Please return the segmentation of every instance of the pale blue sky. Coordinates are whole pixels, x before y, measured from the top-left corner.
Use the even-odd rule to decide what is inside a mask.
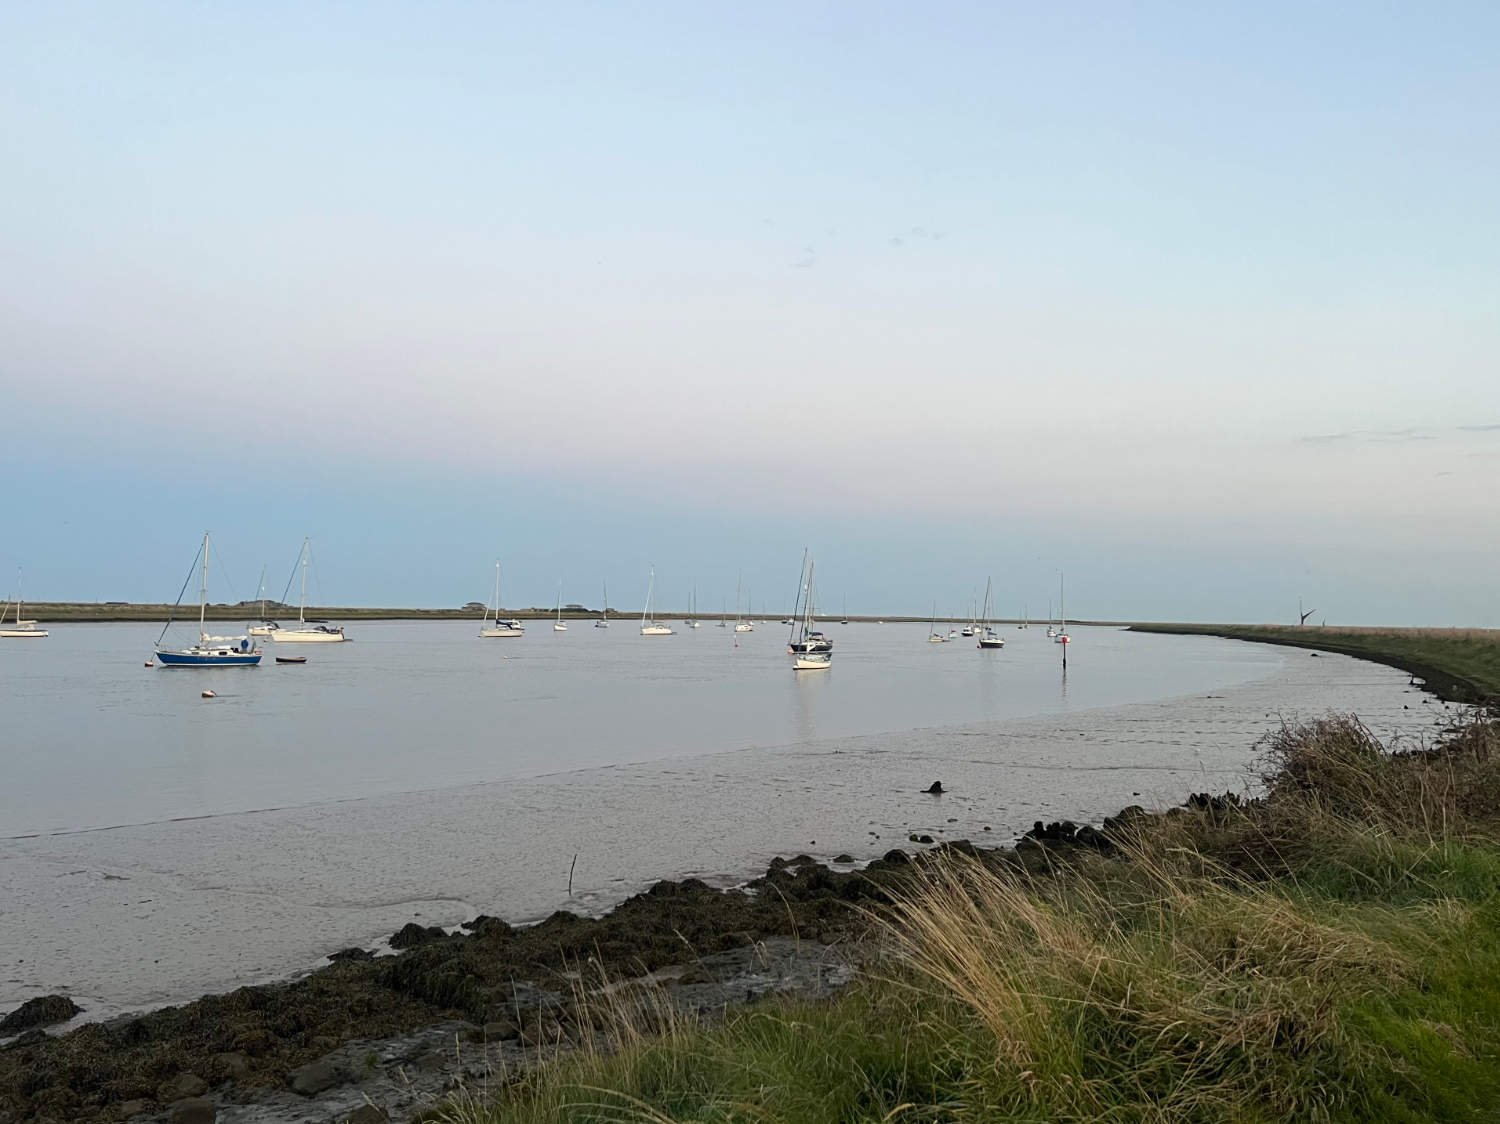
[[[218,535],[237,595],[250,596],[262,562],[284,577],[304,533],[312,535],[329,601],[437,605],[485,597],[495,556],[506,560],[508,603],[551,602],[560,576],[568,596],[638,605],[653,560],[667,598],[716,605],[742,568],[757,598],[785,599],[805,542],[818,555],[826,600],[875,613],[961,605],[993,573],[1006,611],[1041,610],[1062,569],[1081,616],[1284,619],[1300,594],[1338,621],[1500,625],[1494,485],[1500,480],[1500,9],[1493,5],[769,5],[14,5],[0,40],[0,346],[7,523],[0,563],[39,597],[155,599],[171,596],[205,526]]]

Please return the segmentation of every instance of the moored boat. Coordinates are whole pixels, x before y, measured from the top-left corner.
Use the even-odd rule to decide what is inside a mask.
[[[204,632],[206,612],[210,535],[205,531],[197,562],[201,562],[199,637],[198,643],[183,649],[164,648],[163,642],[174,621],[170,616],[156,645],[155,658],[161,667],[211,667],[256,666],[260,663],[261,653],[249,636],[213,636]]]

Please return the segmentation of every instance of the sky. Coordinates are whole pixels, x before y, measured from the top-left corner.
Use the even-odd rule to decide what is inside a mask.
[[[1299,597],[1326,622],[1500,626],[1500,206],[1500,5],[1470,4],[767,4],[60,4],[11,6],[0,46],[0,482],[6,498],[0,588],[38,599],[171,600],[206,529],[216,536],[215,601],[254,597],[263,566],[275,594],[312,537],[316,598],[326,604],[441,606],[488,598],[499,558],[509,606],[575,601],[639,607],[654,564],[660,605],[732,606],[737,584],[769,613],[784,613],[809,546],[824,607],[874,614],[966,612],[991,577],[999,613],[1042,615],[1065,574],[1070,617],[1254,622],[1293,619]]]

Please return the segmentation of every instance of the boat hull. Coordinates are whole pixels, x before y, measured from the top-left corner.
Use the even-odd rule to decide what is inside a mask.
[[[199,654],[177,651],[165,651],[157,650],[156,659],[162,667],[220,667],[257,666],[263,655],[259,651],[226,654],[214,653],[203,653]]]
[[[524,635],[524,630],[519,629],[497,628],[484,628],[479,634],[479,638],[503,638],[520,637]]]
[[[36,639],[45,638],[49,635],[47,630],[37,629],[0,629],[0,638],[23,639]]]
[[[675,635],[674,630],[666,626],[656,625],[654,626],[642,626],[640,629],[640,635],[645,636],[658,636]]]
[[[315,630],[279,629],[272,634],[271,639],[278,643],[336,643],[345,642],[347,638],[340,632],[326,632]]]
[[[800,653],[793,657],[793,664],[794,670],[825,670],[831,667],[831,653],[827,652],[818,653]]]

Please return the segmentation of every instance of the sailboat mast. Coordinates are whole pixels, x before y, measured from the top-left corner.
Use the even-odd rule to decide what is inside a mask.
[[[307,581],[308,560],[308,550],[310,539],[305,538],[301,558],[301,591],[299,607],[299,625],[305,625],[305,608]]]
[[[648,592],[641,622],[643,627],[646,626],[650,617],[654,587],[654,564],[650,569],[648,583]]]
[[[204,627],[205,619],[209,545],[210,541],[208,532],[205,532],[202,551],[202,558],[200,592],[200,644],[204,635]]]

